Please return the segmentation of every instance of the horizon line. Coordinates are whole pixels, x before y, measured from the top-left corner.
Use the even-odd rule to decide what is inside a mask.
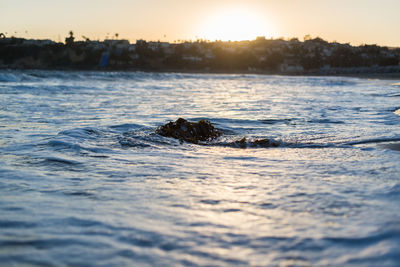
[[[400,43],[398,46],[384,45],[376,43],[363,43],[355,44],[351,42],[342,42],[335,40],[329,41],[319,36],[312,37],[311,35],[307,34],[301,39],[298,37],[289,37],[281,36],[277,37],[271,36],[270,37],[264,36],[257,36],[253,39],[233,40],[225,40],[217,39],[213,40],[204,38],[188,39],[177,39],[172,41],[168,40],[154,39],[150,39],[138,38],[134,40],[131,38],[118,38],[118,33],[110,36],[107,35],[103,40],[99,39],[101,38],[91,39],[83,35],[77,38],[74,37],[77,42],[84,41],[95,41],[102,42],[112,40],[125,40],[132,44],[136,41],[136,42],[142,40],[148,42],[158,42],[165,43],[176,44],[200,42],[206,42],[210,43],[217,42],[231,43],[248,42],[256,41],[259,38],[263,38],[266,40],[277,40],[290,41],[296,39],[300,42],[305,42],[311,40],[320,39],[328,43],[348,44],[354,46],[375,45],[381,47],[396,48],[400,48]],[[7,32],[3,33],[0,33],[0,39],[2,39],[1,37],[3,34],[3,38],[17,38],[29,40],[49,40],[53,41],[57,43],[65,43],[65,39],[69,36],[66,36],[62,42],[60,35],[56,41],[54,38],[30,38],[27,36],[24,37],[11,35],[12,36],[6,36]]]

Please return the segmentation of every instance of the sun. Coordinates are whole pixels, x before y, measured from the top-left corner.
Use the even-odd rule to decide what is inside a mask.
[[[210,40],[235,41],[248,40],[252,40],[259,36],[271,36],[271,29],[265,17],[259,16],[256,12],[243,8],[234,8],[236,9],[221,10],[205,19],[200,28],[198,35],[199,38]]]

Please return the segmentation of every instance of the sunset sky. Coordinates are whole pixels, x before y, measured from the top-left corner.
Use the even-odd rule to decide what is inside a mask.
[[[209,0],[69,0],[0,0],[0,32],[20,37],[29,38],[52,39],[61,42],[72,29],[79,40],[83,35],[93,39],[103,39],[118,32],[119,38],[128,39],[133,42],[138,39],[169,41],[182,40],[209,39],[234,40],[253,39],[257,36],[277,37],[297,37],[301,39],[308,34],[314,37],[318,36],[329,41],[349,42],[355,45],[366,43],[400,47],[400,0],[251,0],[243,1]]]

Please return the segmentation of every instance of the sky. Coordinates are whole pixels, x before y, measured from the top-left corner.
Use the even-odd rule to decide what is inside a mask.
[[[0,0],[0,31],[8,36],[63,41],[71,29],[78,40],[85,36],[93,40],[101,40],[114,37],[118,32],[118,38],[127,39],[133,42],[138,39],[167,41],[171,42],[185,40],[207,39],[212,40],[250,40],[260,36],[276,38],[282,37],[286,38],[297,37],[302,40],[305,35],[322,38],[328,41],[334,41],[356,45],[365,44],[376,44],[400,48],[400,0],[235,0],[92,0]]]

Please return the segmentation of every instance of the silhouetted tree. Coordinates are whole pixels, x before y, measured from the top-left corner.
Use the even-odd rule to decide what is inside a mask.
[[[70,36],[65,38],[65,41],[66,45],[70,46],[71,45],[73,44],[74,40],[75,39],[73,35],[73,31],[70,31],[69,34]]]

